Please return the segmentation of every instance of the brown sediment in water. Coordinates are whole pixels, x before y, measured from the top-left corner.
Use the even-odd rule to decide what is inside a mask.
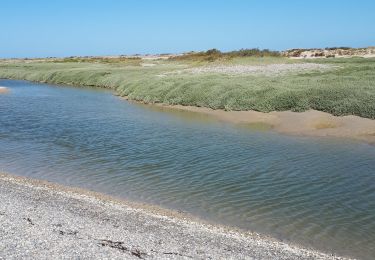
[[[354,139],[363,141],[367,143],[375,144],[375,120],[351,115],[345,116],[335,116],[328,113],[315,110],[310,110],[303,112],[281,111],[275,111],[267,113],[255,111],[232,111],[218,110],[202,107],[175,105],[167,105],[158,103],[150,105],[163,111],[170,111],[177,110],[203,114],[210,116],[220,121],[244,125],[262,125],[261,129],[266,130],[270,129],[279,133],[291,135],[319,137],[333,137]]]
[[[9,89],[5,87],[1,86],[0,87],[0,94],[4,94],[9,92]]]

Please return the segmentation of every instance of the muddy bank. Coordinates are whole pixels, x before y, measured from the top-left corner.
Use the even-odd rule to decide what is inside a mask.
[[[32,180],[0,173],[0,220],[2,224],[0,228],[0,234],[2,238],[0,258],[10,259],[31,258],[43,259],[48,258],[83,258],[134,259],[262,259],[343,259],[334,256],[288,244],[252,233],[242,233],[221,227],[204,224],[178,214],[170,214],[165,211],[138,206],[106,196],[84,190],[64,187],[41,181]]]

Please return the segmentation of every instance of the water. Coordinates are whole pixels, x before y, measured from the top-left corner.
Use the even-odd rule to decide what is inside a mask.
[[[337,139],[325,139],[282,136],[259,127],[247,128],[218,122],[206,116],[188,112],[166,111],[148,106],[132,104],[122,100],[103,90],[52,86],[19,81],[1,80],[0,85],[10,87],[11,93],[0,96],[0,171],[57,182],[62,184],[82,187],[133,200],[160,205],[164,207],[186,211],[211,221],[271,235],[281,239],[345,255],[371,259],[375,257],[375,147],[362,143]]]

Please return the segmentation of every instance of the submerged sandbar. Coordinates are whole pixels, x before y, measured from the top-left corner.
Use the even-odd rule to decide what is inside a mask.
[[[375,120],[352,115],[344,116],[335,116],[325,112],[314,110],[310,110],[303,112],[281,111],[275,111],[267,113],[250,110],[251,111],[227,111],[218,109],[216,110],[204,107],[176,105],[168,105],[159,103],[153,104],[148,104],[141,102],[129,100],[126,96],[124,99],[137,103],[151,106],[155,109],[168,112],[169,111],[178,110],[204,114],[214,118],[218,120],[231,123],[244,125],[263,124],[262,129],[271,129],[279,133],[291,135],[319,137],[329,137],[354,139],[366,142],[366,143],[375,144]]]
[[[9,91],[10,90],[6,87],[0,86],[0,94],[8,93]]]

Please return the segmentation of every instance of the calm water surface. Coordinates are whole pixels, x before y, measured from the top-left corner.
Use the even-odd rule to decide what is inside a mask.
[[[291,137],[279,135],[272,132],[220,123],[203,115],[185,112],[165,111],[147,106],[136,105],[119,99],[107,91],[101,90],[51,86],[20,81],[1,80],[0,85],[10,87],[10,94],[0,95],[0,170],[17,174],[90,189],[129,199],[156,204],[165,207],[186,211],[211,221],[268,234],[286,240],[346,255],[370,259],[375,259],[375,146],[346,140]]]

